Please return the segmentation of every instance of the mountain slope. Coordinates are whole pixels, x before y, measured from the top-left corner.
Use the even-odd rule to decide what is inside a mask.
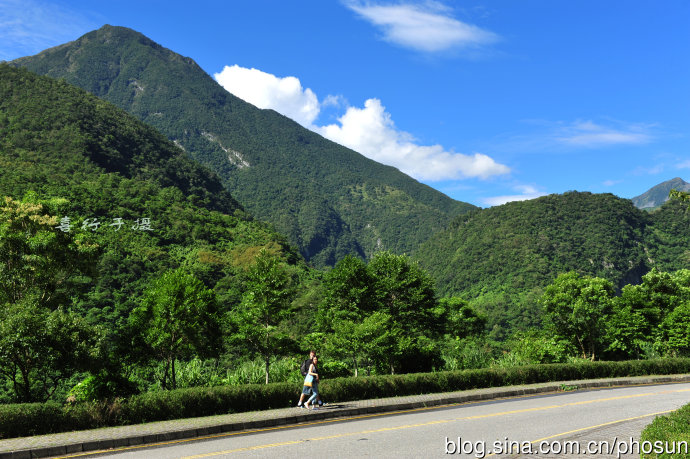
[[[663,271],[673,271],[690,267],[690,211],[685,203],[669,201],[656,211],[648,212],[636,208],[631,201],[608,194],[594,194],[586,192],[570,192],[560,195],[551,195],[527,201],[516,202],[481,210],[456,218],[449,229],[436,235],[421,247],[415,256],[436,280],[439,293],[463,296],[488,314],[490,325],[498,330],[498,336],[515,327],[525,327],[539,323],[542,311],[538,299],[543,291],[559,274],[570,271],[609,279],[619,288],[630,283],[637,284],[649,269],[655,267]]]
[[[649,213],[651,228],[647,241],[649,248],[649,254],[655,266],[664,271],[673,271],[681,269],[690,269],[690,210],[687,204],[674,199],[667,202],[657,209]]]
[[[477,295],[483,290],[509,289],[516,290],[547,285],[560,273],[572,270],[609,279],[619,286],[638,281],[648,269],[644,247],[648,216],[631,205],[630,201],[621,199],[609,194],[569,192],[562,195],[551,195],[527,201],[515,202],[482,210],[456,220],[452,228],[425,244],[417,254],[421,263],[431,271],[440,282],[442,292],[472,292]]]
[[[677,177],[661,183],[653,187],[646,192],[631,199],[636,207],[643,209],[651,209],[659,207],[669,199],[669,193],[672,188],[681,191],[690,191],[690,183],[685,182],[683,179]]]
[[[99,248],[95,278],[80,281],[88,292],[75,307],[94,321],[115,326],[125,320],[149,281],[165,270],[183,265],[216,291],[225,306],[237,302],[244,268],[260,248],[265,247],[294,265],[300,262],[300,256],[266,224],[250,220],[213,174],[188,158],[186,154],[154,129],[114,106],[64,82],[36,75],[26,70],[0,64],[0,197],[40,199],[59,198],[67,201],[60,204],[58,218],[69,218],[63,229],[88,235]]]
[[[260,110],[227,92],[191,60],[164,48],[137,32],[121,27],[105,26],[72,42],[45,51],[35,56],[15,60],[10,64],[25,67],[37,73],[64,79],[118,105],[159,130],[184,149],[195,159],[218,173],[227,189],[254,215],[271,223],[294,243],[305,257],[317,265],[331,265],[349,252],[367,256],[379,249],[388,249],[399,253],[412,252],[432,234],[443,229],[449,219],[475,207],[451,199],[392,168],[372,161],[359,154],[325,139],[272,110]]]
[[[601,195],[588,193],[570,192],[562,195],[551,195],[527,201],[515,202],[478,211],[456,219],[448,230],[435,236],[420,248],[415,256],[437,281],[438,290],[443,293],[464,296],[489,316],[489,327],[494,327],[496,338],[502,338],[508,330],[532,326],[540,323],[542,309],[538,301],[544,287],[550,284],[559,274],[573,270],[583,274],[608,278],[620,287],[628,283],[637,283],[650,267],[645,243],[650,216],[636,208],[628,201],[609,194]]]

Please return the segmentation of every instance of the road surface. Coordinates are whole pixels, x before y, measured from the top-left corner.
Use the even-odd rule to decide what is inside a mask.
[[[666,414],[690,402],[690,383],[681,383],[566,392],[554,394],[526,396],[405,411],[317,421],[295,425],[221,434],[204,440],[184,440],[143,447],[131,447],[103,454],[85,453],[68,457],[159,458],[253,458],[260,457],[301,458],[366,457],[410,458],[427,457],[499,457],[528,458],[572,457],[584,458],[639,457],[639,448],[652,448],[639,442],[641,430],[658,415]]]

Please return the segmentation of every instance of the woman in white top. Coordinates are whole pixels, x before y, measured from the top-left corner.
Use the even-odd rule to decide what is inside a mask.
[[[318,357],[314,356],[307,375],[307,379],[310,375],[312,378],[312,384],[311,388],[312,390],[312,394],[310,398],[306,401],[305,406],[308,410],[310,407],[310,403],[315,400],[318,396],[318,388],[319,378],[317,365],[318,363]],[[313,406],[312,409],[317,410],[319,406]]]

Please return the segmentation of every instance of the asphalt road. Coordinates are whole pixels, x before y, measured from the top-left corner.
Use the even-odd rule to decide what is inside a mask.
[[[635,457],[639,458],[640,432],[656,416],[676,409],[690,401],[690,384],[682,383],[581,391],[522,397],[411,410],[403,412],[360,416],[224,434],[208,440],[188,440],[111,452],[106,456],[117,458],[214,458],[279,457],[284,458],[379,457],[527,457],[534,458],[557,457]],[[505,454],[511,446],[519,448],[511,454]],[[80,457],[97,457],[93,454],[84,454]]]

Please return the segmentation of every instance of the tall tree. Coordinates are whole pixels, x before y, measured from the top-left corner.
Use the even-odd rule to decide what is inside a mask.
[[[363,361],[394,373],[400,371],[431,369],[431,360],[436,353],[435,338],[439,337],[444,329],[446,308],[439,306],[436,300],[432,281],[428,274],[407,257],[387,252],[378,252],[368,264],[354,257],[347,257],[325,276],[326,299],[324,308],[320,313],[320,325],[325,331],[334,332],[329,347],[334,349],[340,346],[357,373],[358,362]],[[381,352],[366,346],[367,343],[376,343]]]
[[[78,369],[88,369],[93,360],[88,360],[99,352],[100,333],[74,314],[64,311],[64,307],[69,305],[70,298],[79,292],[77,277],[89,272],[89,263],[98,248],[82,233],[56,229],[61,224],[53,213],[54,208],[64,204],[64,200],[40,201],[36,195],[29,194],[21,201],[6,196],[0,207],[0,372],[10,380],[18,400],[25,402],[44,400],[50,397],[61,381]]]
[[[659,346],[672,356],[677,357],[684,357],[690,355],[690,302],[685,302],[676,307],[666,318],[661,325]]]
[[[270,358],[280,355],[286,351],[291,340],[281,326],[289,311],[289,305],[294,295],[291,278],[277,257],[273,256],[265,249],[261,249],[256,258],[255,262],[250,268],[247,275],[246,290],[240,305],[231,312],[231,322],[236,326],[236,332],[231,339],[236,342],[242,342],[249,346],[252,352],[260,355],[265,364],[265,383],[269,383]]]
[[[604,334],[606,321],[611,311],[611,304],[614,293],[613,284],[607,280],[595,277],[581,276],[573,271],[558,276],[554,282],[546,288],[542,300],[548,319],[553,327],[552,331],[556,335],[574,344],[579,350],[582,357],[594,360],[599,354],[603,347],[602,338]]]
[[[92,371],[100,368],[105,334],[97,327],[87,324],[85,320],[77,315],[59,308],[53,311],[41,306],[32,298],[25,298],[18,302],[7,306],[0,311],[0,369],[0,373],[10,380],[17,400],[21,402],[29,402],[44,401],[50,398],[59,386],[76,371]]]
[[[176,388],[176,379],[175,364],[176,360],[193,356],[207,357],[217,355],[221,348],[221,330],[216,301],[214,292],[204,286],[200,280],[180,269],[166,272],[147,289],[140,306],[133,310],[130,319],[133,326],[140,332],[144,342],[156,357],[162,359],[165,364],[165,369],[161,382],[164,389],[168,389],[168,380],[172,389]]]
[[[362,259],[349,255],[337,263],[333,269],[327,272],[324,277],[325,296],[324,300],[325,306],[321,311],[319,319],[326,322],[345,318],[358,319],[364,314],[368,314],[375,310],[374,284],[367,270],[367,265]]]
[[[642,283],[635,285],[626,285],[622,290],[620,295],[613,300],[613,313],[607,324],[607,340],[609,344],[609,349],[616,357],[638,358],[642,355],[644,346],[653,343],[659,332],[659,327],[672,312],[682,303],[690,300],[690,270],[680,270],[674,273],[666,273],[654,268],[642,277]]]

